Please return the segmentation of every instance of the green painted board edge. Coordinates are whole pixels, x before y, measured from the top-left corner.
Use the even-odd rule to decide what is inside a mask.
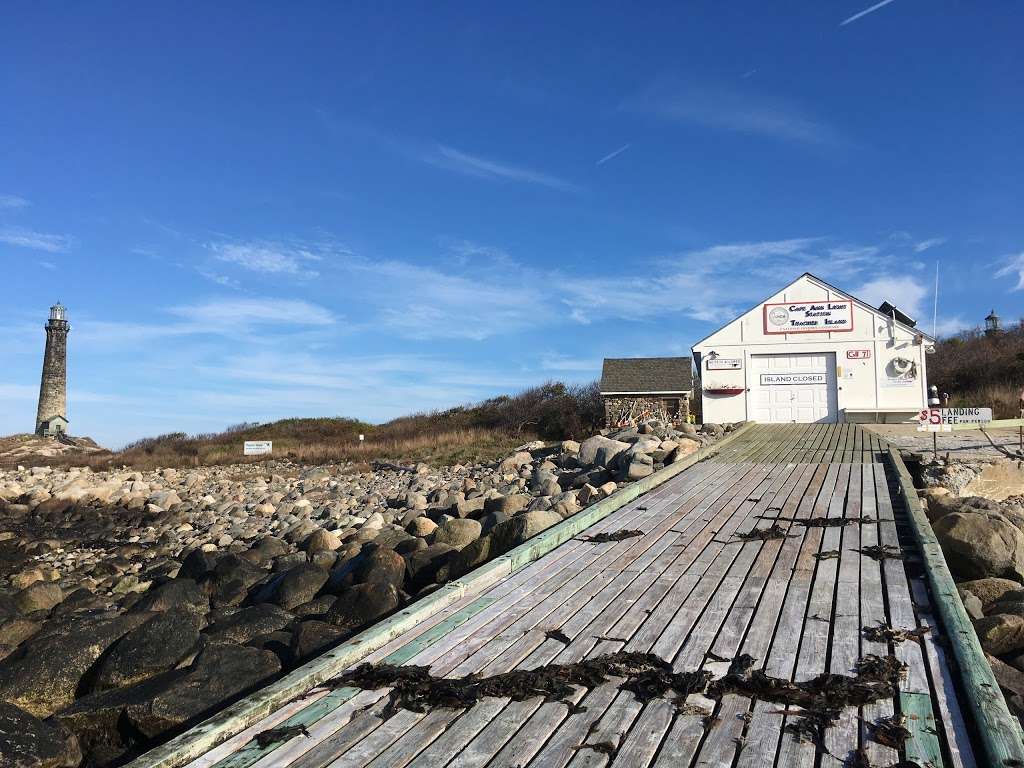
[[[898,450],[891,444],[888,449],[889,460],[898,476],[901,495],[907,507],[912,530],[924,558],[926,576],[944,628],[958,666],[965,698],[973,716],[978,736],[990,766],[1024,766],[1024,743],[1019,722],[1008,710],[995,677],[985,658],[971,621],[962,603],[940,547],[919,499],[910,474]]]
[[[904,725],[911,735],[904,745],[906,759],[919,765],[941,768],[945,765],[938,735],[938,728],[933,712],[932,699],[929,694],[905,692],[901,691],[899,695],[900,712],[905,716]]]
[[[617,491],[605,499],[542,532],[526,542],[458,579],[447,584],[278,680],[228,707],[173,739],[147,752],[129,764],[133,768],[178,768],[193,760],[267,716],[284,704],[297,698],[344,670],[405,632],[467,596],[478,593],[500,581],[515,570],[540,557],[635,499],[669,480],[695,464],[716,454],[726,445],[750,430],[755,424],[747,421],[717,442]]]

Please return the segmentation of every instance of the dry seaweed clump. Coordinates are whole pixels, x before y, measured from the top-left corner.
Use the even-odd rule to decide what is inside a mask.
[[[333,680],[332,685],[349,685],[365,689],[391,688],[389,710],[400,708],[423,713],[429,708],[469,708],[484,697],[506,697],[519,701],[539,696],[549,701],[564,700],[574,693],[574,687],[594,688],[614,677],[624,679],[620,686],[644,701],[661,696],[671,690],[684,697],[694,691],[703,690],[711,676],[708,672],[675,673],[669,663],[652,654],[629,652],[618,652],[570,664],[554,664],[531,670],[515,670],[486,677],[441,678],[431,676],[428,667],[363,664]]]
[[[710,684],[708,692],[713,698],[730,692],[814,711],[833,711],[846,706],[859,706],[895,696],[900,677],[905,673],[906,666],[893,656],[881,657],[870,655],[860,661],[854,676],[823,674],[806,681],[798,682],[768,676],[761,670],[753,668],[754,658],[744,654],[734,659],[726,676]]]
[[[879,625],[863,627],[862,632],[864,638],[869,641],[876,642],[882,642],[898,644],[908,640],[918,640],[930,631],[930,626],[920,626],[914,629],[900,629],[881,623]]]
[[[644,532],[639,530],[627,529],[623,529],[612,532],[601,532],[596,534],[579,537],[581,541],[589,543],[600,543],[617,542],[631,538],[643,536]]]
[[[734,534],[736,540],[748,541],[753,540],[766,540],[790,538],[796,536],[787,533],[787,531],[776,524],[774,524],[768,528],[764,529],[756,528],[746,532],[738,533]]]
[[[878,743],[896,749],[902,749],[906,741],[911,738],[911,733],[904,725],[906,719],[904,715],[894,715],[881,718],[874,722],[868,724],[871,738]]]
[[[255,741],[260,748],[266,748],[274,744],[287,741],[297,736],[310,736],[304,725],[292,725],[272,728],[258,733],[255,737]]]
[[[899,547],[891,545],[872,545],[855,550],[877,561],[882,561],[886,559],[904,560],[904,555]]]

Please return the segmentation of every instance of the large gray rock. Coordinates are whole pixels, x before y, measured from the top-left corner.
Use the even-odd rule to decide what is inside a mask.
[[[448,578],[457,579],[478,566],[486,562],[491,558],[492,540],[490,535],[483,535],[452,556],[448,566]]]
[[[16,593],[14,598],[15,603],[20,611],[25,614],[49,610],[60,603],[63,598],[62,590],[58,584],[47,582],[36,582]]]
[[[297,661],[302,661],[317,655],[339,641],[346,633],[344,629],[327,622],[314,619],[301,622],[293,631],[290,645],[293,657]]]
[[[67,622],[47,635],[34,638],[23,644],[18,655],[7,658],[0,667],[0,700],[15,705],[37,717],[44,718],[71,704],[83,680],[100,656],[118,640],[150,618],[151,614],[127,614],[110,619],[84,619]]]
[[[309,554],[327,551],[335,551],[341,547],[341,540],[334,532],[321,528],[316,528],[304,541],[301,548]]]
[[[354,583],[380,582],[390,584],[397,588],[401,587],[404,580],[406,569],[406,561],[402,556],[393,550],[382,547],[378,547],[361,555],[354,563],[352,574]]]
[[[326,621],[347,632],[353,632],[373,622],[397,608],[399,600],[397,591],[393,585],[385,582],[369,582],[351,587],[340,594],[325,616]]]
[[[996,576],[1024,580],[1024,533],[1003,516],[995,512],[979,511],[966,513],[956,512],[945,515],[936,521],[933,528],[952,572],[958,579],[977,579]]]
[[[987,652],[996,656],[1017,651],[1024,649],[1024,616],[1013,614],[996,614],[978,620],[975,624],[975,630],[983,648]]]
[[[579,462],[587,466],[591,465],[608,466],[615,457],[630,448],[630,444],[598,435],[585,440],[580,446],[579,453]]]
[[[4,768],[77,768],[83,758],[75,736],[58,724],[49,724],[14,706],[0,702],[0,765]]]
[[[77,734],[86,752],[91,752],[95,763],[113,762],[130,749],[193,721],[265,682],[280,671],[280,663],[273,653],[250,647],[212,643],[202,651],[190,667],[165,673],[133,686],[100,692],[82,698],[58,714],[57,720]]]
[[[178,608],[156,614],[144,624],[128,633],[113,646],[100,665],[94,690],[103,690],[133,685],[174,667],[195,650],[204,621],[200,615],[186,608]]]
[[[240,610],[207,628],[204,633],[211,641],[221,643],[226,642],[244,644],[259,636],[282,629],[293,620],[293,615],[275,605],[261,604]]]
[[[1010,579],[1000,578],[985,578],[961,582],[957,585],[959,589],[967,591],[978,598],[984,610],[988,610],[991,606],[1003,599],[1007,594],[1021,589],[1021,584]]]
[[[25,618],[13,618],[0,623],[0,646],[6,646],[10,648],[16,647],[39,631],[41,627],[41,623]]]
[[[562,518],[558,513],[552,510],[538,510],[514,516],[508,520],[495,526],[490,532],[492,556],[503,553],[524,542],[533,536],[560,522]]]
[[[531,503],[532,497],[527,494],[512,494],[507,496],[499,496],[486,499],[483,508],[486,513],[499,512],[511,516],[524,509]]]
[[[270,601],[287,610],[312,600],[328,580],[329,572],[325,569],[310,563],[306,563],[294,567],[285,572],[280,578],[273,595]]]
[[[457,551],[454,547],[441,543],[435,543],[413,553],[407,559],[407,565],[408,581],[413,590],[418,589],[433,582],[439,570],[448,563],[453,553]]]
[[[446,521],[439,527],[434,536],[434,542],[448,545],[456,549],[462,549],[480,536],[482,529],[481,523],[472,519],[462,519],[457,518]]]
[[[207,613],[209,609],[209,598],[199,587],[194,580],[185,578],[176,578],[157,587],[152,588],[142,595],[132,606],[131,611],[136,612],[159,612],[177,609],[185,609],[200,613]]]
[[[628,481],[633,481],[641,479],[651,475],[654,471],[653,460],[651,456],[645,453],[635,453],[631,454],[622,454],[627,457],[628,461],[624,468],[624,478]]]

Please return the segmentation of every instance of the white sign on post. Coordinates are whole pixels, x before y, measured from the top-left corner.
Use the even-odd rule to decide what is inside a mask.
[[[247,456],[266,455],[272,453],[272,441],[244,441],[243,448],[243,453]]]
[[[845,332],[853,330],[853,309],[851,301],[819,301],[815,302],[769,303],[763,304],[763,322],[764,333],[768,335],[798,333],[829,332]]]
[[[992,408],[968,408],[932,408],[919,411],[917,430],[927,432],[945,432],[952,431],[954,425],[969,424],[982,424],[992,421]]]
[[[722,358],[708,358],[707,363],[707,370],[738,370],[742,368],[742,359],[736,358]]]

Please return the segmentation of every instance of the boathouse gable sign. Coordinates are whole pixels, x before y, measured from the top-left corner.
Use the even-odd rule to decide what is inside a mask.
[[[763,305],[764,333],[768,335],[777,335],[799,333],[845,332],[853,331],[853,302],[848,300],[820,301],[806,302],[783,302],[767,303]]]

